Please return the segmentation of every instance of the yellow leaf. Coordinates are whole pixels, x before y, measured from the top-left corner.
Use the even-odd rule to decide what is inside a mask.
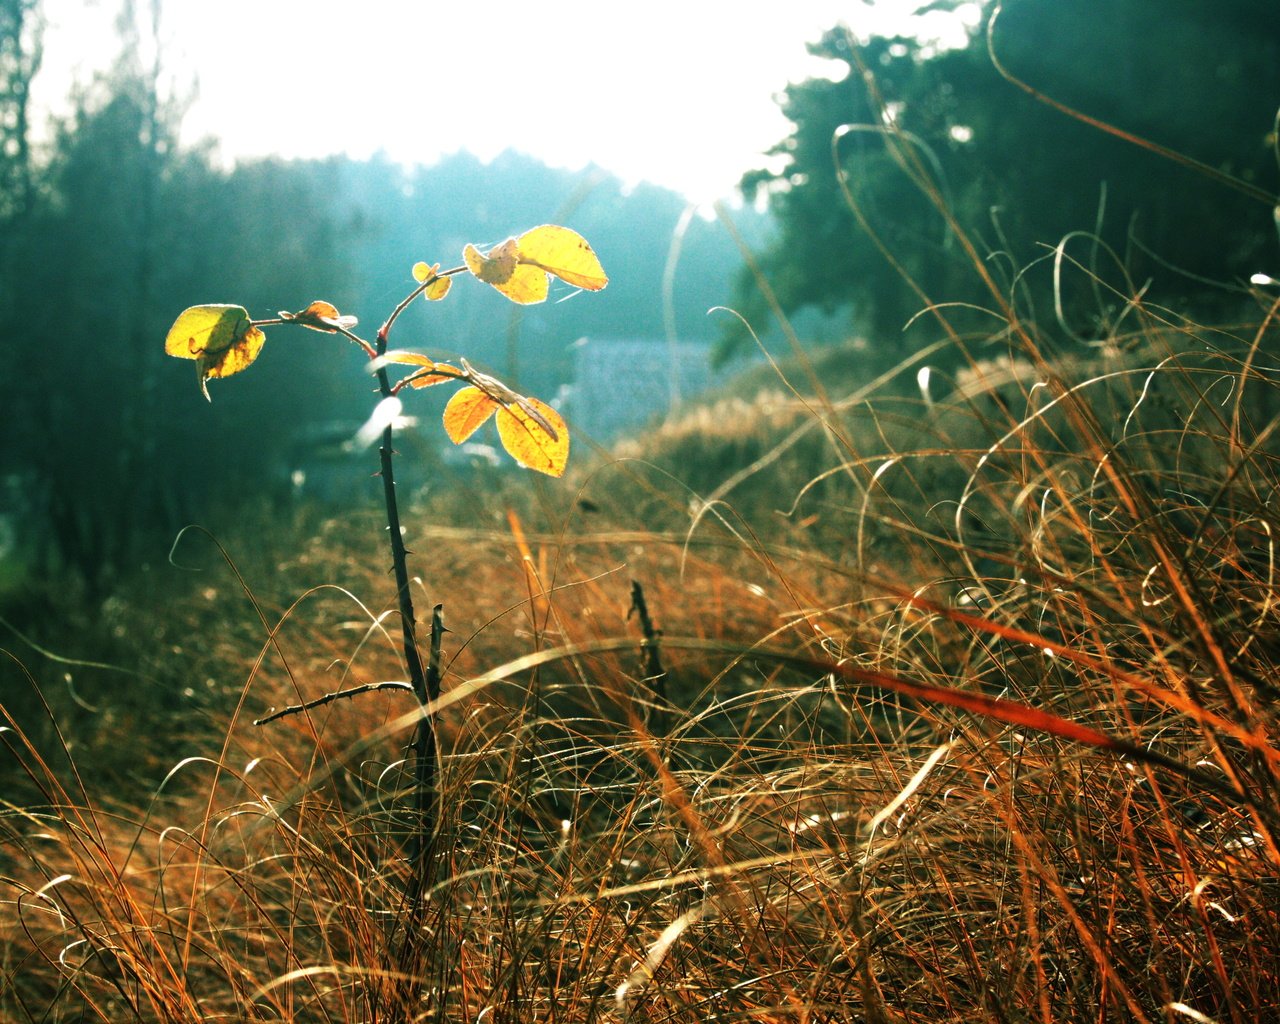
[[[556,477],[562,476],[567,465],[570,441],[568,429],[563,419],[554,409],[537,399],[524,398],[500,409],[496,420],[499,437],[504,447],[511,456],[528,468]]]
[[[441,367],[454,371],[453,375],[439,375],[426,370],[417,373],[405,379],[412,388],[418,389],[432,386],[452,380],[458,379],[456,375],[457,371],[445,364],[437,364]]]
[[[261,329],[251,326],[239,339],[226,349],[219,353],[204,353],[198,358],[197,367],[201,390],[207,400],[211,400],[206,383],[209,378],[223,378],[244,370],[258,357],[265,339],[265,334]]]
[[[257,357],[265,340],[265,333],[258,328],[250,326],[232,345],[218,353],[203,352],[198,360],[206,369],[205,376],[209,378],[225,378],[246,369]]]
[[[202,393],[209,399],[206,379],[227,377],[248,367],[257,357],[265,340],[264,332],[253,325],[245,308],[237,305],[223,304],[209,304],[191,307],[181,313],[166,335],[165,352],[174,357],[196,360],[198,377]]]
[[[416,366],[421,368],[402,380],[401,384],[406,383],[415,388],[422,388],[435,385],[450,380],[460,379],[464,374],[455,367],[446,363],[438,363],[419,353],[403,350],[391,350],[382,357],[383,362]]]
[[[510,300],[519,304],[535,304],[544,301],[548,295],[548,274],[537,268],[520,264],[507,282],[492,285]]]
[[[414,388],[422,388],[431,386],[460,378],[461,374],[457,368],[445,363],[435,363],[424,358],[421,364],[421,368],[404,380]]]
[[[419,353],[407,350],[392,350],[387,352],[381,357],[383,362],[419,366],[433,366],[437,365],[434,361]]]
[[[492,286],[512,301],[521,304],[532,304],[544,301],[548,292],[548,279],[545,271],[533,266],[522,264],[518,258],[517,240],[510,239],[486,254],[482,254],[471,244],[464,249],[464,260],[473,275]]]
[[[248,311],[242,306],[226,304],[210,304],[190,307],[181,313],[168,332],[165,343],[165,353],[179,358],[198,359],[204,352],[216,353],[229,347],[251,327]]]
[[[476,277],[492,286],[516,303],[529,304],[544,301],[548,293],[549,275],[553,275],[576,287],[593,291],[603,289],[609,281],[598,258],[587,241],[575,231],[556,225],[542,225],[522,234],[518,239],[508,239],[485,255],[472,245],[466,246],[463,254],[467,267]]]
[[[517,241],[513,238],[508,238],[505,242],[491,250],[488,254],[481,254],[472,243],[465,246],[463,256],[466,264],[471,273],[482,281],[496,286],[508,282],[518,266],[517,253]]]
[[[518,259],[520,264],[536,267],[584,290],[597,291],[606,287],[608,279],[598,258],[585,238],[570,229],[555,225],[542,225],[522,234],[518,240]]]
[[[335,333],[339,330],[350,330],[359,322],[355,316],[342,316],[333,304],[322,300],[316,300],[309,304],[305,309],[295,313],[281,311],[278,315],[283,319],[317,331]]]
[[[412,269],[413,277],[420,283],[429,283],[423,294],[428,301],[437,301],[444,298],[452,285],[452,277],[437,277],[440,264],[429,265],[424,262],[417,262]]]
[[[499,403],[490,396],[476,387],[469,386],[461,389],[451,397],[444,410],[443,421],[446,432],[454,444],[460,444],[472,435],[499,407]]]

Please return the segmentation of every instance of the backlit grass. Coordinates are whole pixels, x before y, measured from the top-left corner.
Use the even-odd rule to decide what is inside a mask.
[[[0,1018],[17,1021],[384,1020],[480,1021],[1264,1021],[1280,1013],[1280,789],[1277,785],[1276,387],[1274,310],[1213,330],[1145,311],[1141,329],[1090,351],[1051,358],[946,349],[922,392],[914,363],[868,390],[826,375],[825,399],[777,388],[693,412],[562,486],[492,494],[483,511],[442,498],[407,517],[425,606],[445,604],[443,859],[426,911],[421,960],[403,962],[404,751],[412,703],[396,693],[368,694],[258,727],[253,718],[347,686],[404,678],[374,512],[262,523],[243,538],[184,537],[174,559],[201,572],[156,568],[97,608],[64,611],[110,639],[114,672],[53,662],[14,641],[4,667],[6,801],[0,815]],[[645,678],[639,625],[629,606],[635,579],[660,629],[661,679]]]

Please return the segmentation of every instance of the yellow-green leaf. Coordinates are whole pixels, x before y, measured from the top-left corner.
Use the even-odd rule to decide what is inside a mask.
[[[523,397],[519,402],[505,406],[498,411],[496,422],[499,437],[506,451],[520,463],[529,468],[556,477],[562,476],[567,465],[570,441],[568,429],[563,419],[554,409],[537,399]]]
[[[210,304],[190,307],[181,313],[168,332],[165,343],[165,353],[180,358],[197,359],[206,352],[216,353],[229,347],[251,327],[248,311],[242,306],[226,304]]]
[[[181,313],[168,332],[165,342],[165,353],[175,357],[195,360],[201,392],[209,399],[206,381],[210,378],[228,377],[248,367],[257,357],[265,340],[265,334],[252,324],[247,310],[242,306],[226,304],[209,304],[191,307]]]
[[[446,432],[454,444],[460,444],[469,438],[499,407],[499,402],[478,388],[469,386],[461,389],[451,397],[444,410],[443,421]]]
[[[576,287],[591,291],[601,290],[607,285],[608,279],[598,258],[585,238],[570,229],[556,225],[542,225],[526,232],[518,238],[518,259],[520,264],[537,267]]]

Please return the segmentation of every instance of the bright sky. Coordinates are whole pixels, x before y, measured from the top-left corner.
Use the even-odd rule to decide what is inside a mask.
[[[728,0],[650,0],[644,4],[605,0],[486,0],[216,0],[164,0],[160,30],[166,78],[180,91],[196,86],[198,97],[183,126],[186,139],[215,135],[225,158],[262,155],[320,156],[342,151],[361,158],[381,150],[397,161],[426,163],[463,148],[486,160],[511,147],[556,166],[576,168],[592,161],[628,181],[651,180],[702,202],[730,194],[742,172],[763,163],[762,153],[789,132],[773,98],[788,82],[822,74],[824,64],[809,55],[804,45],[843,20],[859,35],[903,29],[920,0],[790,0],[770,4]],[[63,95],[71,75],[83,80],[115,51],[112,26],[118,0],[44,0],[50,24],[46,42],[47,94]],[[926,34],[937,35],[952,23],[940,15],[926,21]],[[146,17],[150,0],[134,0]]]

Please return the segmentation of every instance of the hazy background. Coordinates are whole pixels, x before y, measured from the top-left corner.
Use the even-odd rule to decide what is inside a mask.
[[[733,195],[739,178],[788,128],[774,98],[789,83],[827,72],[833,65],[808,53],[804,44],[844,20],[862,37],[910,30],[958,44],[979,15],[977,3],[916,16],[914,0],[810,0],[768,8],[722,2],[618,4],[592,2],[423,4],[414,0],[374,0],[357,8],[337,0],[228,0],[219,4],[164,3],[157,18],[146,0],[135,0],[132,18],[143,24],[135,49],[145,67],[161,50],[160,91],[189,99],[178,134],[184,144],[213,137],[224,161],[256,156],[323,157],[340,152],[361,159],[380,153],[399,163],[428,163],[463,149],[486,161],[511,148],[558,168],[605,167],[630,185],[646,180],[702,203]],[[69,86],[109,66],[121,8],[113,2],[46,0],[46,67],[36,95],[41,107],[65,112]]]
[[[563,222],[589,237],[613,279],[605,292],[517,311],[489,289],[461,282],[446,302],[407,315],[395,343],[445,355],[458,352],[564,409],[580,446],[621,436],[725,377],[753,346],[729,305],[771,339],[777,328],[725,222],[735,226],[805,341],[848,344],[855,377],[938,339],[931,320],[912,318],[928,300],[992,303],[939,204],[972,236],[1007,301],[1058,320],[1067,346],[1114,334],[1132,297],[1228,317],[1257,273],[1276,271],[1274,114],[1280,94],[1280,30],[1272,4],[1250,0],[1008,0],[992,37],[1007,68],[1065,104],[1204,163],[1208,171],[1173,162],[1038,103],[997,73],[986,48],[991,2],[811,2],[761,8],[727,3],[425,5],[407,2],[334,3],[0,0],[0,410],[0,559],[4,578],[67,572],[97,583],[163,555],[177,527],[235,517],[246,504],[349,498],[370,483],[359,459],[341,450],[373,403],[357,351],[317,333],[277,329],[250,373],[211,385],[212,405],[200,399],[191,366],[163,356],[163,335],[178,312],[192,303],[238,302],[260,318],[323,298],[360,317],[368,335],[410,287],[414,261],[456,263],[465,242],[494,243],[540,222]],[[422,487],[456,459],[435,428],[441,397],[425,395],[409,410],[422,419],[405,488]],[[1055,271],[1052,247],[1071,237]],[[915,279],[908,288],[884,253]]]

